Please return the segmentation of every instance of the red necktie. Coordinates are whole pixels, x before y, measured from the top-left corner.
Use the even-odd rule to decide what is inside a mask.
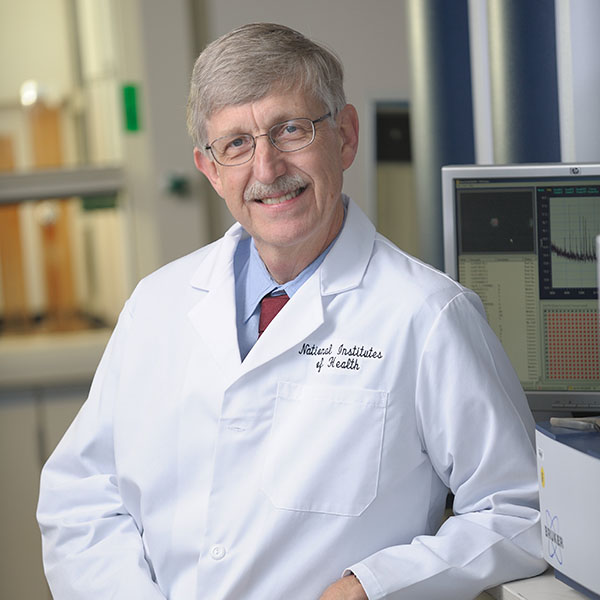
[[[274,296],[266,296],[262,299],[261,304],[258,335],[260,337],[269,324],[290,298],[285,294]]]

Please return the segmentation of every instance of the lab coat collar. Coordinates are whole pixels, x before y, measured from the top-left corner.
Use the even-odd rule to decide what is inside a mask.
[[[221,367],[226,380],[232,380],[241,363],[237,336],[233,260],[235,249],[244,232],[241,228],[234,225],[221,240],[214,243],[206,249],[206,253],[191,280],[191,286],[200,291],[205,292],[189,312],[188,316],[197,332],[212,353],[216,361]]]
[[[362,279],[370,258],[375,236],[375,228],[362,211],[350,198],[346,197],[348,204],[348,210],[344,227],[339,237],[319,270],[321,295],[331,295],[357,287]],[[223,238],[209,247],[206,255],[191,279],[191,284],[194,288],[206,291],[210,291],[225,280],[233,277],[233,258],[238,242],[250,235],[236,222],[225,234]]]
[[[260,338],[242,363],[240,357],[236,328],[233,259],[238,242],[249,234],[238,224],[233,225],[220,240],[207,249],[207,253],[192,277],[191,284],[194,288],[208,292],[190,311],[189,317],[200,335],[212,350],[214,356],[232,381],[244,373],[261,365],[300,343],[324,322],[322,297],[347,291],[360,285],[369,261],[375,237],[375,228],[356,204],[348,198],[348,212],[343,230],[321,266],[305,283],[282,309],[280,319],[275,319]],[[299,315],[294,318],[285,318],[286,313]]]
[[[320,277],[321,294],[324,296],[337,294],[354,288],[359,285],[362,280],[371,256],[376,231],[373,225],[359,207],[350,198],[345,197],[348,203],[348,208],[345,225],[338,239],[325,259],[319,271]]]
[[[222,239],[215,242],[206,248],[206,253],[193,275],[190,281],[192,287],[209,292],[225,280],[233,277],[233,262],[235,251],[239,242],[243,239],[248,238],[249,234],[245,231],[239,223],[235,223],[224,235]]]

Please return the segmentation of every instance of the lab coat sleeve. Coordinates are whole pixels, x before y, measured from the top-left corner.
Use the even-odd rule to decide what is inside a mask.
[[[131,316],[126,305],[97,370],[88,398],[76,418],[44,467],[42,473],[37,517],[42,534],[43,559],[46,574],[54,600],[164,600],[165,598],[152,578],[151,568],[145,558],[139,526],[124,505],[118,488],[113,449],[112,420],[113,404],[116,400],[119,380],[119,367],[126,349],[127,337]]]
[[[453,299],[443,308],[430,331],[420,359],[416,390],[416,415],[424,452],[428,454],[435,472],[454,494],[454,515],[447,520],[436,534],[417,537],[409,544],[387,548],[350,567],[364,586],[370,600],[384,598],[392,600],[468,600],[476,597],[482,590],[506,581],[533,576],[543,571],[547,566],[541,558],[541,550],[535,454],[533,442],[534,424],[518,379],[498,340],[489,327],[479,299],[472,292],[463,292]],[[409,514],[397,518],[410,518]]]

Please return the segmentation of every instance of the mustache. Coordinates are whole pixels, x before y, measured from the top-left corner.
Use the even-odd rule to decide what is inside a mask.
[[[245,189],[243,197],[246,202],[252,201],[257,199],[268,198],[280,194],[285,194],[306,186],[307,184],[301,175],[283,175],[270,184],[264,184],[259,182],[255,182],[251,184]]]

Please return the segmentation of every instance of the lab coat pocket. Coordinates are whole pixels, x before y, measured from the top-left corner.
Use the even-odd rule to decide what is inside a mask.
[[[304,385],[288,382],[279,382],[276,405],[264,467],[262,486],[264,492],[278,509],[318,512],[347,516],[358,516],[368,507],[377,494],[382,444],[388,393],[384,391]]]

